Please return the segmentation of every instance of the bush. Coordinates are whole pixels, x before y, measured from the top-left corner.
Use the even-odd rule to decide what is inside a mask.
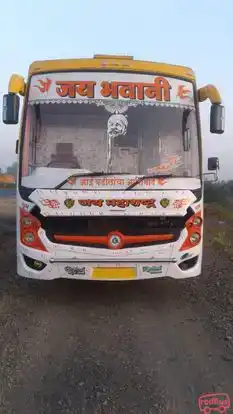
[[[229,180],[231,181],[224,182],[224,181],[216,183],[211,183],[209,182],[205,183],[204,188],[204,199],[206,203],[216,202],[223,205],[229,204],[228,205],[233,203],[233,180]]]

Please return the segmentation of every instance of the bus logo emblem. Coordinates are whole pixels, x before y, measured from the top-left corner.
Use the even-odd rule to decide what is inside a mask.
[[[116,233],[110,233],[109,236],[108,243],[108,247],[111,249],[118,249],[122,248],[124,243],[123,244],[122,235],[116,232]]]
[[[75,201],[72,199],[66,199],[64,202],[65,206],[68,208],[72,208],[74,205]]]

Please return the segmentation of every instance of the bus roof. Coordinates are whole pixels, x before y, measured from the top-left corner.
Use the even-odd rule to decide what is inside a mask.
[[[94,55],[94,58],[68,59],[61,59],[40,61],[36,61],[31,64],[29,68],[29,75],[41,73],[61,71],[90,70],[104,70],[129,72],[152,73],[183,78],[189,80],[195,80],[195,75],[192,69],[187,67],[162,63],[146,61],[134,60],[132,56],[123,56],[101,55]]]

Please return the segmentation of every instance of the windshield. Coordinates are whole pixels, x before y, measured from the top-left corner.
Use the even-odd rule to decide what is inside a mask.
[[[109,100],[105,104],[92,101],[87,103],[82,101],[72,103],[65,101],[57,103],[35,101],[27,106],[26,114],[21,175],[21,182],[23,186],[33,188],[53,188],[68,176],[73,174],[104,171],[111,173],[123,173],[135,175],[160,174],[171,174],[177,177],[197,177],[199,173],[199,160],[197,126],[195,107],[160,105],[126,105],[112,100],[113,106]]]

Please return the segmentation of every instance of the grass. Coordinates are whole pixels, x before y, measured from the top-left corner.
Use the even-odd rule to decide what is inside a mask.
[[[213,238],[212,243],[213,247],[220,248],[221,248],[226,252],[233,253],[233,246],[232,241],[226,231],[222,231],[221,233],[219,230]]]
[[[233,210],[232,206],[225,205],[225,206],[215,202],[216,203],[213,203],[205,204],[204,209],[205,215],[211,216],[214,217],[219,218],[219,220],[227,221],[232,223],[233,225]]]
[[[231,257],[233,258],[233,214],[232,210],[230,206],[224,206],[217,203],[209,203],[204,206],[205,217],[209,220],[205,223],[209,222],[208,226],[205,230],[208,235],[210,239],[210,244],[217,250],[221,250],[227,253]]]

